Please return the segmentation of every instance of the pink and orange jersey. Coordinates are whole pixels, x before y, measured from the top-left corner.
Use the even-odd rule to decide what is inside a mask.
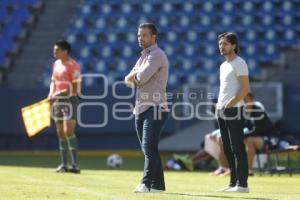
[[[67,91],[71,91],[69,90],[72,89],[72,96],[76,96],[77,95],[77,91],[75,88],[71,88],[73,83],[79,82],[81,81],[80,72],[80,67],[78,63],[74,60],[70,58],[69,60],[63,63],[59,60],[56,61],[53,66],[52,78],[51,78],[54,84],[53,93],[55,94]]]

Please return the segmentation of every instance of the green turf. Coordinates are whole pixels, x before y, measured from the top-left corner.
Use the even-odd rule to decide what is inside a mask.
[[[286,174],[279,177],[275,175],[271,177],[269,175],[249,177],[250,194],[232,194],[213,192],[215,190],[225,186],[228,181],[228,177],[210,177],[207,172],[166,172],[165,175],[167,190],[164,194],[134,194],[133,191],[142,175],[142,170],[143,162],[142,158],[124,158],[124,166],[119,170],[111,170],[106,167],[105,158],[101,157],[81,157],[80,160],[82,171],[81,175],[73,174],[58,174],[53,171],[58,163],[59,158],[54,156],[30,156],[0,155],[0,200],[44,200],[48,199],[59,200],[91,200],[95,199],[104,200],[156,200],[207,199],[234,199],[267,200],[275,199],[282,200],[295,200],[300,199],[300,174],[290,177]]]

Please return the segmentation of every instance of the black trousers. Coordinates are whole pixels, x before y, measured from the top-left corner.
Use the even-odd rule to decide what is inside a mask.
[[[136,116],[135,123],[136,130],[137,134],[142,150],[144,154],[144,172],[143,177],[141,183],[143,183],[149,188],[161,190],[165,190],[165,185],[163,168],[160,156],[158,149],[159,139],[164,125],[166,121],[168,116],[168,112],[162,111],[160,107],[151,107],[146,111]]]
[[[247,155],[245,150],[245,146],[243,141],[244,137],[243,130],[244,124],[243,107],[235,107],[231,108],[218,110],[218,122],[221,134],[225,155],[228,161],[231,172],[230,182],[229,186],[235,186],[248,187],[247,181],[248,177],[248,168]]]

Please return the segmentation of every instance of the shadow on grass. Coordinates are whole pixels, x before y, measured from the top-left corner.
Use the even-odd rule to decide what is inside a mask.
[[[237,196],[239,197],[230,196],[214,195],[210,195],[202,194],[204,195],[198,194],[193,194],[177,193],[162,193],[160,194],[169,195],[179,196],[196,197],[206,197],[211,198],[228,199],[234,199],[232,198],[237,199],[235,198],[241,199],[258,200],[275,200],[277,199],[261,198],[249,197],[245,197]],[[247,195],[246,193],[245,195]]]

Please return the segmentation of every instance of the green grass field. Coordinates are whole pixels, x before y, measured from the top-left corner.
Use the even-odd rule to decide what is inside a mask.
[[[53,171],[59,161],[58,156],[22,155],[8,154],[0,154],[0,200],[62,200],[91,200],[95,199],[104,200],[183,200],[201,199],[206,200],[218,199],[273,200],[295,200],[300,199],[300,174],[294,174],[292,178],[285,174],[280,176],[275,175],[271,177],[268,175],[249,177],[250,194],[231,194],[214,192],[215,190],[224,187],[228,182],[228,177],[210,177],[207,172],[177,172],[167,171],[165,174],[167,192],[159,194],[134,194],[133,190],[139,182],[142,175],[143,159],[140,157],[124,157],[124,165],[118,170],[109,170],[106,166],[106,162],[105,157],[97,157],[93,156],[87,157],[80,156],[80,162],[82,170],[82,174],[58,174]]]

